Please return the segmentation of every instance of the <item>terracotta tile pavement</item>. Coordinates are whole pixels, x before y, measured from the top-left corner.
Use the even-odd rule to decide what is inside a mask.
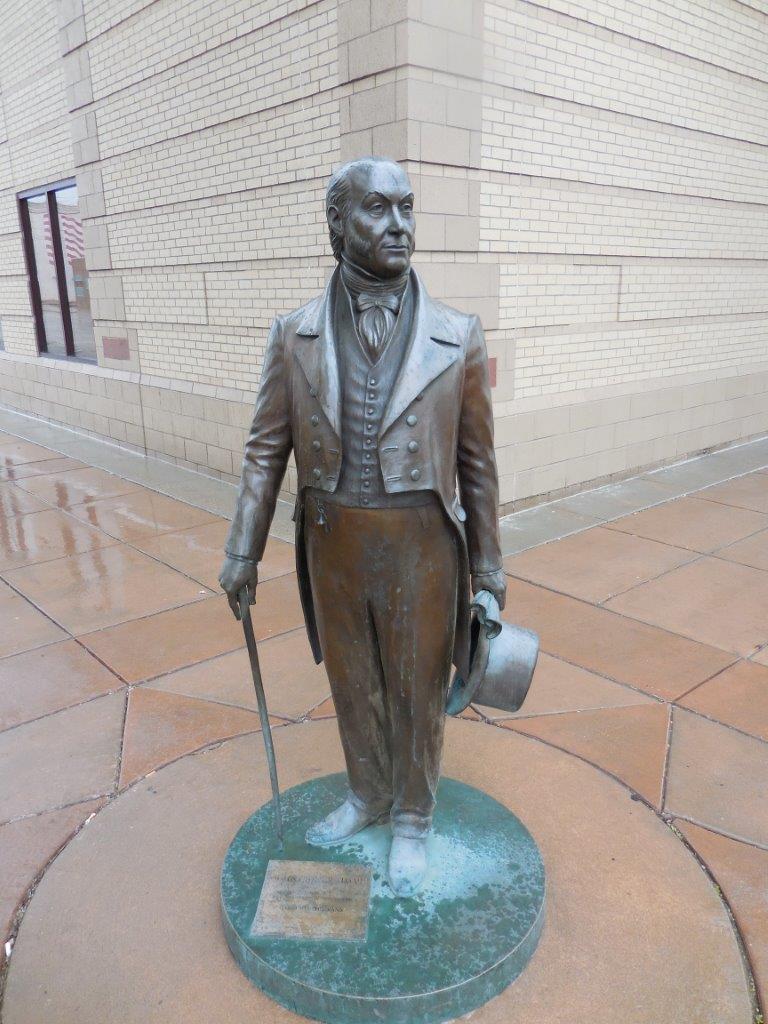
[[[672,545],[698,552],[707,553],[744,538],[768,527],[768,517],[760,512],[716,503],[712,501],[704,502],[697,497],[685,497],[623,517],[608,524],[610,529],[646,538],[668,545]]]
[[[31,882],[88,815],[133,781],[186,754],[260,727],[240,628],[218,590],[216,577],[227,524],[220,518],[7,435],[0,435],[0,483],[8,496],[0,508],[0,739],[0,786],[0,912],[8,925]],[[507,559],[509,590],[505,617],[540,633],[542,652],[528,701],[514,717],[482,707],[468,712],[481,729],[508,728],[571,753],[619,779],[676,825],[707,863],[736,914],[760,984],[765,986],[768,952],[766,784],[768,780],[768,539],[765,472],[753,474]],[[269,703],[276,724],[334,716],[324,669],[314,664],[304,632],[291,544],[269,540],[253,614]]]
[[[599,603],[696,557],[689,551],[600,527],[595,528],[523,552],[505,559],[504,568],[511,574],[594,603]]]
[[[764,1007],[768,1001],[768,852],[722,836],[690,823],[678,820],[675,824],[711,872],[728,902],[738,924],[755,977]]]
[[[582,757],[620,779],[655,807],[661,807],[662,788],[667,746],[669,708],[666,704],[656,703],[637,707],[601,709],[503,721],[504,726],[547,741],[553,745]]]
[[[144,489],[140,485],[93,467],[84,467],[48,473],[19,481],[18,486],[31,494],[43,499],[51,505],[63,508],[85,503],[90,503],[98,499],[123,495]]]

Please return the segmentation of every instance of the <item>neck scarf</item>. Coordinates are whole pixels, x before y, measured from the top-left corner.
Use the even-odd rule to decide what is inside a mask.
[[[352,298],[358,315],[357,320],[358,332],[371,361],[376,362],[393,331],[403,294],[409,278],[409,268],[393,279],[381,279],[353,263],[342,254],[341,269],[342,278]]]

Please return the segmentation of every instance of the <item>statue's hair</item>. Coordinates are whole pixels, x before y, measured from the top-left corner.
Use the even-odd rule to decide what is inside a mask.
[[[349,208],[350,184],[349,180],[352,172],[357,169],[366,169],[378,163],[386,163],[391,164],[396,162],[385,158],[371,156],[358,159],[347,163],[333,174],[328,184],[326,194],[326,216],[334,206],[340,213],[342,220],[346,218]],[[331,245],[335,259],[340,261],[343,245],[343,239],[342,235],[334,231],[329,224],[329,233]]]

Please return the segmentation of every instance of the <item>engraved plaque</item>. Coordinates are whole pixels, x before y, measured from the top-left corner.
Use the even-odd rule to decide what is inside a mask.
[[[323,939],[364,941],[366,937],[371,885],[371,868],[361,865],[295,861],[270,860],[256,913],[250,931],[251,935],[280,938]]]

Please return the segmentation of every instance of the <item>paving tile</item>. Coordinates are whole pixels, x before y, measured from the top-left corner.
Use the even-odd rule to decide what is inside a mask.
[[[51,473],[58,473],[76,469],[86,468],[84,464],[80,462],[65,456],[56,457],[39,462],[29,463],[21,463],[9,466],[2,464],[2,455],[0,455],[0,479],[11,481],[19,481]]]
[[[662,578],[645,583],[631,591],[610,600],[607,606],[620,613],[728,651],[747,657],[768,640],[768,572],[715,558],[703,558],[672,571]]]
[[[644,581],[657,576],[695,557],[691,552],[603,528],[597,527],[504,559],[504,568],[509,573],[595,603],[601,602]]]
[[[9,933],[16,910],[25,898],[30,886],[57,852],[90,815],[103,805],[103,798],[76,804],[61,810],[53,811],[0,826],[0,929],[3,939]],[[0,952],[0,964],[4,958],[4,953]]]
[[[567,713],[526,719],[505,720],[503,726],[544,740],[581,757],[616,776],[655,806],[661,806],[662,782],[666,754],[669,710],[666,705],[654,704],[646,706]]]
[[[479,787],[520,815],[540,846],[548,876],[547,919],[537,952],[515,985],[471,1015],[473,1024],[740,1024],[754,1021],[736,937],[718,895],[694,858],[667,826],[616,782],[577,759],[513,732],[460,721],[447,724],[445,773]],[[298,1024],[298,1019],[251,985],[234,964],[221,934],[218,883],[225,848],[243,821],[271,796],[263,754],[254,757],[260,736],[233,739],[201,756],[185,757],[143,781],[103,809],[48,870],[25,915],[11,963],[4,1003],[4,1024],[209,1024],[213,1021],[231,1024]],[[335,721],[288,726],[274,732],[283,788],[341,769],[342,762]]]
[[[742,730],[768,742],[768,667],[744,661],[739,661],[709,681],[705,682],[679,701],[680,705]]]
[[[44,510],[48,508],[46,504],[14,483],[8,482],[0,482],[0,521],[6,519]]]
[[[722,836],[678,819],[675,824],[701,857],[717,881],[734,915],[745,944],[762,1004],[768,1004],[768,852]]]
[[[142,489],[125,495],[97,500],[72,507],[72,514],[112,536],[129,543],[162,534],[177,531],[215,521],[216,517],[203,510],[150,490]]]
[[[201,599],[209,594],[202,586],[143,554],[123,545],[115,545],[100,550],[58,559],[4,573],[5,578],[55,620],[74,634],[83,633]]]
[[[514,714],[478,705],[484,715],[492,720],[513,719],[572,711],[593,710],[603,708],[628,706],[653,703],[652,699],[645,694],[553,657],[541,652],[531,686],[522,708]]]
[[[320,720],[334,718],[336,717],[336,710],[331,696],[330,695],[310,711],[309,719],[314,720]]]
[[[57,808],[109,793],[115,787],[120,754],[126,694],[119,691],[0,733],[0,778],[5,782],[0,788],[0,822]]]
[[[735,657],[715,648],[689,640],[580,601],[522,581],[510,579],[503,618],[536,631],[540,637],[542,650],[613,680],[633,686],[664,699],[674,699],[733,662]]]
[[[117,543],[115,539],[92,527],[86,525],[63,512],[54,508],[8,519],[0,519],[0,572],[113,545]]]
[[[149,679],[245,646],[242,627],[234,618],[224,596],[216,596],[201,602],[81,637],[84,644],[129,682]],[[255,636],[260,641],[296,628],[303,622],[294,574],[260,584],[257,591],[257,602],[252,611]]]
[[[717,557],[736,562],[763,570],[768,570],[768,530],[760,532],[717,551]]]
[[[259,646],[259,659],[269,711],[276,715],[291,718],[298,718],[320,702],[328,692],[328,683],[324,667],[314,662],[304,628],[299,628],[261,642]],[[152,681],[151,686],[155,689],[256,709],[257,705],[247,653],[243,648],[204,662],[187,667]]]
[[[83,503],[87,504],[99,499],[118,496],[141,490],[140,485],[93,467],[86,467],[33,477],[22,481],[18,485],[27,491],[53,505],[64,508]]]
[[[217,521],[182,531],[170,533],[146,540],[134,542],[136,547],[197,580],[216,592],[221,592],[218,577],[223,562],[225,541],[231,525],[225,520]],[[270,537],[267,543],[263,558],[259,565],[259,581],[265,581],[295,571],[295,547],[285,542]]]
[[[42,646],[66,637],[66,633],[25,599],[0,580],[0,621],[3,627],[0,631],[0,658]]]
[[[124,788],[139,778],[179,757],[216,741],[260,729],[259,715],[246,709],[230,707],[208,701],[155,690],[149,687],[139,687],[131,691],[128,702],[120,776],[120,788]]]
[[[74,640],[66,640],[5,658],[0,659],[0,729],[6,729],[117,689],[124,684]]]
[[[684,818],[734,838],[768,847],[768,803],[765,798],[768,775],[768,744],[682,709],[674,708],[672,738],[668,770],[665,809],[671,815]]]
[[[220,592],[218,577],[222,562],[224,545],[230,524],[223,520],[217,520],[203,525],[154,537],[134,541],[135,546],[154,557],[204,584],[214,592]]]
[[[507,556],[534,546],[563,537],[587,528],[596,524],[596,520],[591,517],[568,511],[554,504],[525,510],[500,519],[500,537],[502,553]]]
[[[702,500],[698,497],[684,497],[616,520],[609,524],[608,528],[698,552],[708,553],[768,527],[768,516],[744,508],[739,509]]]
[[[12,436],[0,439],[0,469],[6,470],[11,467],[21,464],[38,462],[59,457],[59,453],[24,440]]]
[[[768,665],[768,644],[755,654],[751,660],[755,663],[762,665]]]
[[[601,521],[609,520],[626,513],[667,501],[677,493],[668,486],[648,478],[638,477],[575,494],[557,501],[556,505],[566,510],[590,516]]]
[[[740,454],[732,452],[719,452],[649,472],[644,477],[666,486],[675,487],[682,493],[696,491],[742,473],[756,469],[761,457],[749,452]]]
[[[698,495],[700,498],[732,506],[755,510],[759,512],[768,513],[768,481],[765,473],[754,472],[702,490]]]

